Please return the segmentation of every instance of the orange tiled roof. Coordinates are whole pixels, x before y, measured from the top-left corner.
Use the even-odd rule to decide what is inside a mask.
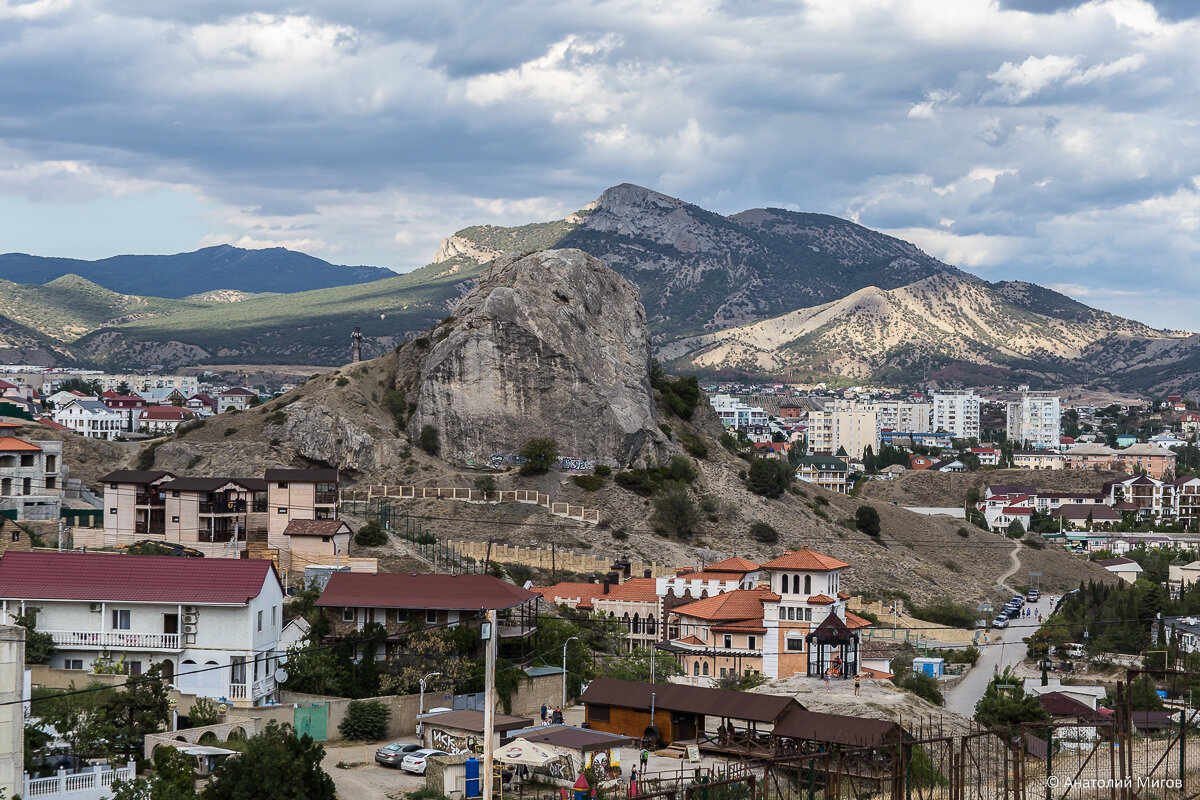
[[[620,585],[611,587],[608,594],[604,595],[601,588],[601,594],[595,597],[594,600],[609,600],[651,602],[658,602],[655,578],[632,578]]]
[[[681,644],[704,646],[706,643],[701,640],[697,637],[693,635],[689,635],[689,636],[676,641]]]
[[[695,580],[737,581],[740,580],[740,575],[736,575],[730,572],[714,572],[706,570],[698,572],[692,572],[685,575],[677,576],[673,576],[672,580],[690,581]]]
[[[823,594],[809,596],[807,602],[814,604],[827,604],[835,602],[833,598]]]
[[[893,678],[894,674],[866,667],[860,667],[860,672],[866,676],[874,679],[885,680]]]
[[[17,451],[32,452],[40,452],[41,448],[33,444],[14,437],[0,437],[0,451],[9,452]]]
[[[541,595],[547,601],[557,605],[560,601],[555,598],[572,599],[579,598],[578,608],[591,609],[593,600],[597,597],[603,595],[603,584],[583,582],[561,582],[551,586],[542,587],[532,586],[530,590]]]
[[[712,571],[719,572],[738,572],[743,573],[755,571],[759,569],[759,565],[746,559],[738,557],[732,557],[707,566],[704,571],[708,572]]]
[[[712,631],[756,632],[765,632],[766,630],[762,623],[761,615],[759,618],[742,620],[710,626]]]
[[[846,592],[838,592],[837,596],[841,599],[849,599],[852,595]]]
[[[872,626],[873,623],[846,610],[845,615],[845,619],[847,628],[854,629]]]
[[[751,590],[736,590],[719,594],[677,607],[674,611],[679,614],[696,618],[716,621],[731,620],[761,620],[763,616],[763,601],[780,601],[780,596],[762,588]]]
[[[850,564],[828,556],[806,549],[785,552],[782,556],[767,562],[760,566],[764,569],[788,569],[810,571],[829,571],[849,567]]]

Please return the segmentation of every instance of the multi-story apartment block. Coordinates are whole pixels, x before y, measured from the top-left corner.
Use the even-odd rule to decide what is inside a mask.
[[[275,672],[278,662],[284,591],[271,561],[8,551],[0,559],[0,609],[5,617],[35,611],[37,630],[51,636],[57,648],[50,666],[92,672],[98,665],[135,675],[161,664],[166,678],[183,692],[252,706],[273,703],[276,698]]]
[[[1026,443],[1035,448],[1056,449],[1059,444],[1061,420],[1061,402],[1059,397],[1051,392],[1029,391],[1027,387],[1023,387],[1021,400],[1008,402],[1007,411],[1007,438],[1021,444]]]
[[[219,414],[231,410],[241,411],[249,407],[251,400],[257,395],[253,391],[240,387],[234,387],[220,393],[217,397],[217,410]]]
[[[123,385],[128,387],[130,391],[139,393],[159,389],[177,389],[186,397],[197,392],[199,388],[199,378],[195,376],[175,375],[127,374],[101,374],[99,375],[88,375],[87,379],[97,381],[101,386],[103,391],[116,391]]]
[[[99,398],[105,406],[121,415],[121,431],[134,431],[138,429],[138,421],[141,411],[147,407],[147,400],[141,396],[118,395],[114,392],[107,392]]]
[[[808,453],[813,454],[834,454],[842,447],[851,458],[862,458],[868,445],[876,452],[879,446],[879,433],[878,414],[872,407],[843,401],[834,401],[821,410],[810,412],[808,434]]]
[[[981,399],[972,391],[934,392],[932,408],[932,429],[936,431],[941,430],[952,434],[956,437],[966,439],[980,437],[980,409]]]
[[[138,537],[166,537],[165,493],[161,490],[162,485],[175,479],[174,474],[167,471],[117,470],[102,477],[105,514],[104,519],[105,533],[125,538],[130,541]]]
[[[880,429],[888,429],[899,432],[916,433],[931,433],[936,429],[931,427],[932,403],[885,400],[866,404],[870,408],[874,408],[877,415],[877,424]]]
[[[61,488],[66,472],[62,462],[62,443],[58,441],[26,441],[19,438],[4,435],[4,428],[0,428],[0,511],[15,512],[16,520],[55,520],[60,516],[61,502]]]
[[[1116,461],[1116,451],[1103,444],[1095,443],[1080,443],[1066,449],[1064,453],[1065,459],[1064,469],[1086,469],[1109,470],[1114,468]]]
[[[1014,450],[1012,454],[1012,461],[1014,468],[1023,469],[1046,470],[1060,470],[1064,468],[1066,459],[1063,453],[1055,450],[1039,449],[1032,450]]]
[[[252,534],[261,534],[265,539],[267,527],[267,483],[262,479],[218,478],[177,478],[158,485],[164,497],[165,535],[167,540],[185,544],[208,543],[232,543],[231,553],[245,549],[246,543]]]
[[[1174,475],[1176,460],[1176,452],[1157,445],[1146,443],[1136,443],[1115,452],[1116,461],[1128,473],[1140,472],[1158,480],[1170,480]]]
[[[796,467],[796,477],[803,481],[815,484],[827,490],[842,493],[848,493],[849,489],[847,480],[848,468],[846,462],[833,456],[806,456],[798,461]]]
[[[753,425],[767,425],[768,417],[763,407],[752,407],[729,395],[713,395],[709,401],[726,429],[732,428],[741,429]]]

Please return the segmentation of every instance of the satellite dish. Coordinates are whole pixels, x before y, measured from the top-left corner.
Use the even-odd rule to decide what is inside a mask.
[[[288,675],[287,671],[281,667],[276,670],[274,674],[274,678],[277,684],[282,684],[286,682]]]

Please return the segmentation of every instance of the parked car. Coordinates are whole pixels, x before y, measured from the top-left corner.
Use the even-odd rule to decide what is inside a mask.
[[[408,742],[397,742],[383,746],[376,751],[375,758],[376,763],[387,766],[398,767],[405,756],[422,749],[420,744]]]
[[[1002,629],[1008,627],[1008,618],[1002,615],[996,617],[992,622],[992,627]]]
[[[410,753],[403,758],[400,764],[400,768],[405,771],[416,774],[425,774],[427,759],[432,757],[449,755],[445,751],[429,748],[422,748]]]
[[[1010,602],[1016,603],[1020,607],[1025,604],[1025,597],[1021,595],[1015,595],[1011,598]]]
[[[1026,597],[1027,602],[1035,603],[1039,602],[1040,596],[1040,591],[1035,589],[1029,591]]]

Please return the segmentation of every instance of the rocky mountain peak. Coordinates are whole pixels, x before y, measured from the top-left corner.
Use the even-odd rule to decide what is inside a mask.
[[[576,249],[544,251],[524,256],[508,255],[494,260],[455,309],[452,321],[438,327],[430,338],[434,341],[409,371],[420,375],[405,388],[417,404],[408,426],[414,436],[427,424],[438,430],[442,458],[462,463],[484,463],[495,454],[517,452],[529,437],[549,437],[558,441],[560,455],[621,464],[630,463],[643,454],[669,452],[670,443],[658,428],[658,413],[649,379],[651,351],[646,316],[635,288],[596,258]],[[415,355],[421,348],[406,347],[405,352]]]

